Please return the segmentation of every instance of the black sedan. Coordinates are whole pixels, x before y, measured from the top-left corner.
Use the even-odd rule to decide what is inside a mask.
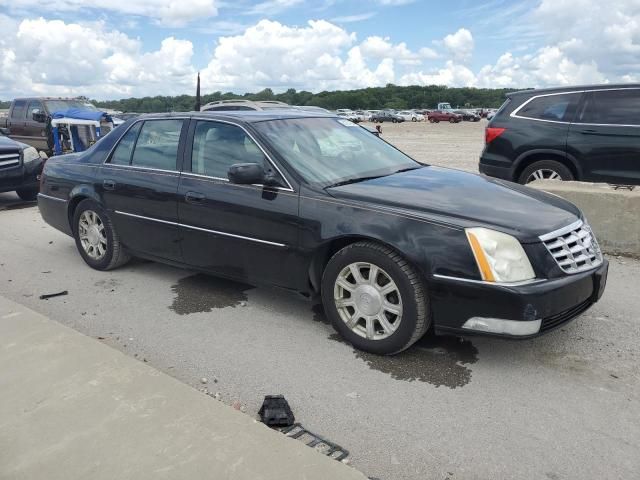
[[[39,177],[43,167],[44,161],[36,149],[28,145],[13,140],[8,137],[0,135],[0,192],[6,192],[15,191],[22,200],[29,201],[34,201],[37,197],[39,185]]]
[[[575,206],[557,197],[514,184],[438,167],[421,165],[392,146],[349,121],[330,116],[285,111],[165,114],[140,116],[113,131],[84,153],[55,157],[46,163],[38,205],[45,222],[74,237],[81,256],[93,268],[109,271],[135,256],[188,267],[232,279],[278,286],[312,296],[320,295],[333,326],[357,348],[388,355],[405,350],[429,330],[479,333],[522,338],[544,333],[578,316],[602,296],[608,266],[583,215]]]

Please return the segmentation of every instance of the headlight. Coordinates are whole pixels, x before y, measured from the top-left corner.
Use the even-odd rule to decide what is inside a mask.
[[[534,279],[535,274],[526,253],[518,240],[510,235],[484,228],[471,228],[465,230],[483,280],[491,282],[517,282]]]
[[[28,147],[22,151],[23,159],[23,163],[27,163],[35,160],[40,158],[40,156],[37,150],[33,147]]]

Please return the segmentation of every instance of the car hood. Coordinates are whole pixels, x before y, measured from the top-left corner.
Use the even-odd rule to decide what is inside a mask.
[[[6,136],[0,135],[0,151],[15,151],[16,149],[21,150],[27,147],[24,143],[17,142]]]
[[[581,211],[568,201],[554,195],[516,184],[456,170],[432,166],[426,166],[418,169],[360,182],[327,189],[328,193],[337,198],[360,201],[420,217],[461,227],[482,226],[492,227],[516,236],[522,241],[537,241],[537,237],[568,225],[581,218]]]

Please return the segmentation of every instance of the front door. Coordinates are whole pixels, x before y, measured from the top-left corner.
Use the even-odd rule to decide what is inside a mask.
[[[44,107],[41,101],[37,100],[32,100],[28,103],[24,127],[25,143],[26,143],[40,150],[48,150],[47,134],[46,129],[46,123],[37,121],[33,119],[33,114],[37,112],[40,113],[44,113]]]
[[[179,181],[178,155],[187,129],[182,132],[185,122],[181,119],[160,119],[135,122],[122,138],[101,170],[101,182],[98,187],[123,244],[133,252],[163,259],[178,261],[182,260],[177,219],[177,192]]]
[[[188,264],[223,275],[256,283],[267,283],[296,289],[307,278],[297,253],[298,235],[298,195],[247,131],[238,125],[217,121],[193,120],[185,152],[185,162],[178,193],[178,212],[185,260]],[[283,188],[272,188],[259,185],[234,185],[227,180],[227,173],[230,166],[237,163],[259,163],[279,177]]]
[[[578,111],[575,121],[571,126],[567,144],[568,152],[577,157],[582,165],[585,180],[590,181],[623,184],[640,184],[640,89],[624,89],[602,90],[587,93]]]

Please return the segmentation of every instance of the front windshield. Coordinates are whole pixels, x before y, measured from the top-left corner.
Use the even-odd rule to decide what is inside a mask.
[[[45,102],[48,112],[53,113],[60,111],[66,110],[71,108],[75,108],[87,110],[96,110],[96,107],[93,105],[84,101],[78,100],[46,100]]]
[[[325,186],[363,178],[388,175],[400,170],[415,168],[422,166],[409,157],[361,127],[352,122],[334,118],[301,118],[299,119],[273,120],[255,123],[257,130],[264,135],[291,166],[310,183]]]

